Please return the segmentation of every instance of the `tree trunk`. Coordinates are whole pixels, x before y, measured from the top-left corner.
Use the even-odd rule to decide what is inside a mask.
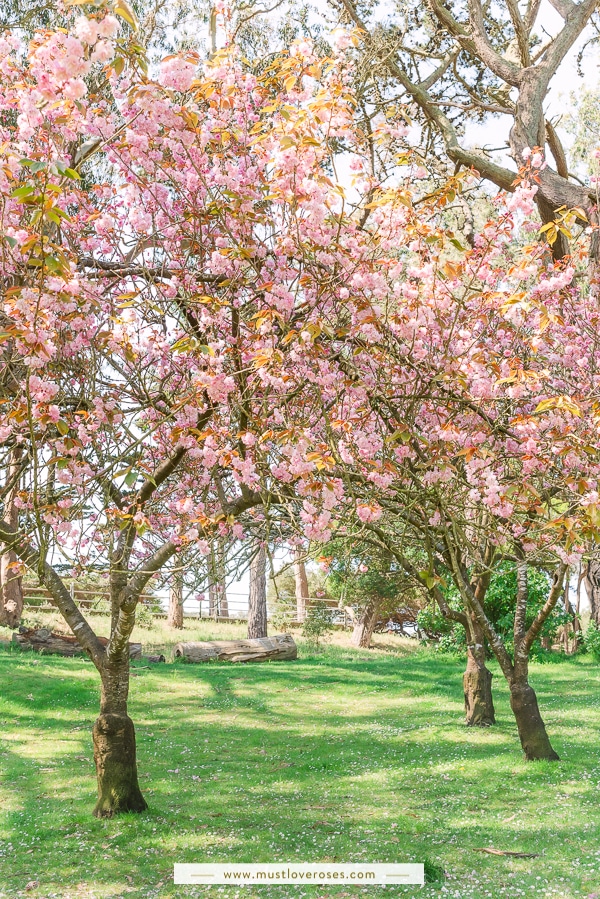
[[[183,613],[183,574],[179,571],[174,574],[170,585],[169,596],[169,602],[167,622],[168,626],[178,629],[183,629],[184,616]]]
[[[526,678],[514,679],[510,684],[510,704],[517,723],[518,731],[525,758],[529,761],[538,760],[558,760],[559,756],[551,746],[539,708],[535,692]]]
[[[352,646],[363,648],[369,648],[371,644],[372,635],[379,616],[380,607],[381,605],[380,601],[372,600],[359,614],[355,621],[351,642]]]
[[[106,659],[102,675],[101,710],[93,729],[94,759],[96,766],[98,789],[98,798],[94,811],[94,817],[110,817],[121,812],[143,812],[147,806],[138,784],[135,732],[133,723],[127,713],[127,700],[129,684],[129,658],[122,654],[114,659]]]
[[[495,713],[492,692],[492,674],[485,665],[485,653],[483,644],[472,644],[468,646],[467,657],[467,665],[463,678],[466,722],[468,726],[486,727],[495,724]]]
[[[301,547],[296,547],[294,551],[294,567],[296,604],[297,610],[296,614],[298,622],[304,622],[306,615],[306,604],[309,597],[308,584],[305,565],[303,558],[303,553]]]
[[[248,639],[267,637],[267,612],[266,589],[266,547],[261,543],[251,563],[250,570],[250,582],[248,612]]]
[[[226,555],[224,542],[220,541],[218,546],[217,561],[218,592],[219,594],[219,609],[220,617],[225,618],[229,618],[229,613],[226,586]]]
[[[225,618],[229,617],[228,603],[226,592],[226,575],[225,552],[222,541],[214,541],[211,547],[210,557],[208,563],[208,575],[209,583],[208,587],[209,599],[209,616],[216,619],[220,617]]]
[[[596,554],[588,563],[585,570],[584,583],[589,600],[591,609],[591,617],[594,621],[597,627],[600,628],[600,557]]]
[[[485,650],[483,629],[472,613],[467,615],[467,665],[463,678],[466,722],[467,726],[487,727],[495,724],[495,713],[492,692],[492,673],[486,668]]]
[[[0,625],[12,628],[18,627],[21,621],[23,609],[23,595],[22,578],[19,572],[17,554],[12,550],[3,553],[0,557]],[[13,484],[5,499],[5,511],[2,522],[14,530],[18,529],[18,510],[15,504],[19,487],[19,470],[23,449],[18,446],[13,449],[7,470],[6,479],[7,485]]]

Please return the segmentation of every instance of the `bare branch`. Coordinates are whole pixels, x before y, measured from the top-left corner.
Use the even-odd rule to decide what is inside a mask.
[[[483,61],[489,69],[506,83],[516,87],[520,85],[522,78],[522,70],[513,63],[500,56],[492,46],[486,33],[482,8],[478,0],[469,0],[469,16],[471,28],[471,33],[453,17],[449,10],[438,0],[429,0],[430,7],[437,18],[447,31],[456,38],[464,50]]]

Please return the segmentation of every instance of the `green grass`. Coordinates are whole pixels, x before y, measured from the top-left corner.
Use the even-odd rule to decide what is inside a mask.
[[[481,732],[462,726],[461,661],[388,640],[392,648],[367,652],[335,645],[318,654],[303,648],[298,662],[244,666],[168,664],[149,668],[137,663],[132,681],[130,713],[136,725],[141,783],[151,809],[143,815],[100,821],[91,818],[95,788],[90,731],[98,707],[98,679],[90,662],[24,654],[0,647],[0,897],[74,898],[96,897],[188,897],[266,899],[411,895],[476,899],[515,897],[586,897],[600,892],[599,726],[600,722],[600,668],[587,658],[534,666],[532,678],[560,763],[523,762],[503,680],[495,674],[498,726]],[[211,861],[292,861],[425,861],[433,873],[445,870],[446,878],[424,887],[174,887],[172,863]],[[488,856],[472,850],[487,847],[539,854],[533,859]],[[158,646],[164,631],[145,635],[146,642]],[[210,624],[195,629],[209,636]],[[23,892],[31,880],[40,885]]]

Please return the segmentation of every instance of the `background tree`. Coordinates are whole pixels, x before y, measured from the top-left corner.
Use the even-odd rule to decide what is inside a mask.
[[[398,607],[406,604],[408,593],[415,593],[414,586],[390,554],[377,545],[364,540],[359,542],[352,538],[348,540],[339,539],[323,548],[329,562],[327,584],[328,592],[340,601],[341,606],[353,608],[354,618],[352,644],[361,648],[369,648],[375,628],[379,620],[392,616]]]
[[[168,626],[179,629],[183,629],[184,619],[184,612],[183,605],[184,599],[183,592],[184,580],[182,570],[176,570],[171,577],[169,585],[169,599],[167,621]]]
[[[14,550],[7,550],[0,557],[0,625],[15,628],[19,626],[23,610],[24,601],[21,571],[21,564]],[[3,503],[4,507],[3,524],[10,529],[16,529],[18,525],[18,508],[17,504],[23,467],[23,448],[18,443],[8,449],[8,459],[5,470],[6,474],[6,479],[3,492]]]
[[[247,633],[249,639],[267,637],[267,603],[266,576],[267,556],[265,543],[259,540],[255,545],[254,552],[250,563],[249,576],[248,625]]]
[[[302,547],[298,546],[293,549],[294,555],[294,592],[296,603],[296,617],[299,622],[303,622],[306,614],[307,602],[310,596],[305,562]]]
[[[353,23],[362,32],[364,51],[363,67],[365,88],[370,83],[369,100],[383,110],[395,102],[403,102],[416,114],[421,130],[422,155],[428,157],[440,149],[454,166],[472,168],[501,190],[513,190],[518,168],[533,148],[548,149],[555,160],[536,179],[536,201],[542,220],[547,223],[557,218],[558,209],[579,207],[586,212],[578,217],[582,227],[595,218],[595,189],[581,184],[569,171],[565,151],[556,129],[543,110],[549,83],[582,34],[595,25],[596,3],[592,0],[552,2],[563,23],[551,36],[541,26],[542,6],[538,3],[508,3],[503,7],[486,5],[477,0],[445,4],[438,0],[432,0],[423,6],[408,7],[399,3],[385,23],[377,6],[352,0],[330,0],[330,5],[344,22]],[[502,117],[511,124],[506,128],[506,146],[480,150],[469,146],[468,122],[481,122],[491,117]],[[568,250],[567,228],[553,243],[554,258],[561,258]],[[508,148],[515,167],[494,161],[494,153]]]

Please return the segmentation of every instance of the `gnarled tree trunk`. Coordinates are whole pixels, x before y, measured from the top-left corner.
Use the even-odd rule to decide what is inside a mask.
[[[301,547],[294,548],[294,567],[295,587],[296,609],[296,615],[298,622],[305,622],[307,602],[309,596],[308,584],[305,564],[303,560],[303,552]]]
[[[170,627],[177,629],[183,629],[184,618],[183,611],[183,575],[180,571],[174,573],[170,586],[169,595],[169,601],[167,623]]]
[[[248,639],[267,637],[267,611],[266,588],[266,547],[261,543],[251,563],[250,570],[250,582],[248,612]]]
[[[18,569],[18,559],[15,550],[7,550],[0,557],[0,625],[12,628],[19,627],[23,610],[23,594],[22,579]],[[6,476],[7,486],[12,485],[5,499],[5,511],[2,522],[15,531],[18,526],[18,510],[15,504],[19,487],[19,472],[23,450],[21,446],[16,446],[12,452]]]
[[[100,714],[93,727],[94,758],[96,767],[98,787],[98,798],[94,811],[94,817],[109,817],[122,812],[142,812],[148,807],[139,787],[136,758],[136,745],[134,725],[127,713],[127,700],[129,684],[129,659],[127,653],[120,653],[115,657],[106,656],[101,674],[102,681]]]
[[[517,725],[520,740],[525,757],[528,761],[541,760],[558,760],[559,756],[552,747],[542,718],[540,713],[536,695],[526,677],[514,679],[510,684],[510,703]]]
[[[463,678],[466,722],[468,726],[486,727],[495,724],[495,712],[492,693],[492,674],[486,666],[484,639],[483,630],[472,614],[467,634],[469,641],[467,649],[467,665]]]
[[[356,647],[365,648],[369,648],[371,644],[372,635],[379,616],[381,602],[375,599],[369,602],[365,608],[361,610],[355,620],[353,632],[351,639],[351,644]]]

